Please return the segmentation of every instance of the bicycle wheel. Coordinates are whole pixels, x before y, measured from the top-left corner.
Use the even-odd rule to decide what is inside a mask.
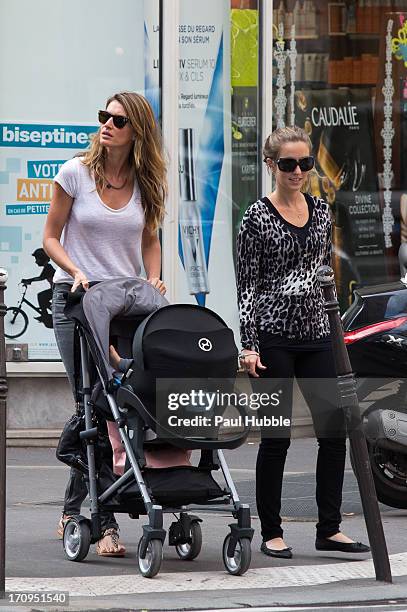
[[[4,323],[5,337],[9,339],[14,339],[19,337],[23,335],[27,328],[29,322],[27,314],[19,308],[15,307],[8,307],[4,319]]]

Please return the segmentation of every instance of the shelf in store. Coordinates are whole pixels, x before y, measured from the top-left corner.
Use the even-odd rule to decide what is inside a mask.
[[[306,81],[295,81],[295,87],[304,89],[308,86],[314,88],[318,87],[325,88],[339,88],[344,87],[349,88],[353,87],[362,88],[372,87],[376,85],[376,82],[368,83],[330,83],[326,81],[315,81],[310,80]],[[273,79],[273,86],[276,86],[276,81],[277,80]]]
[[[353,40],[376,40],[380,38],[379,33],[359,33],[339,32],[334,33],[324,34],[307,35],[303,35],[297,36],[295,38],[296,41],[309,40],[315,40],[328,38],[335,37],[347,37]],[[291,36],[284,36],[284,40],[287,41],[291,40]],[[274,36],[274,41],[278,39]]]
[[[330,33],[329,35],[330,37],[339,36],[346,36],[350,39],[357,40],[368,40],[373,39],[375,40],[379,38],[379,33],[354,33],[347,32],[343,33]]]
[[[312,34],[314,35],[301,35],[295,36],[295,39],[296,41],[301,40],[315,40],[321,37],[317,34]],[[284,40],[291,40],[291,37],[289,36],[284,36]]]

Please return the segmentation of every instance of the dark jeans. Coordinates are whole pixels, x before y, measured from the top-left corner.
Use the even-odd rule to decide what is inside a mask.
[[[342,409],[338,407],[336,399],[336,389],[334,385],[335,371],[332,351],[329,344],[321,347],[316,344],[316,350],[310,350],[309,344],[306,350],[299,344],[288,346],[269,346],[265,348],[260,347],[261,362],[268,368],[259,373],[262,379],[268,377],[285,379],[282,383],[285,401],[284,416],[291,416],[292,402],[292,383],[295,376],[310,409],[319,446],[316,471],[316,498],[318,510],[317,536],[325,538],[333,535],[340,531],[342,494],[346,449],[345,421]],[[283,536],[280,514],[283,474],[287,451],[290,445],[289,434],[285,437],[274,437],[262,431],[262,438],[259,448],[256,469],[256,497],[263,541]],[[332,394],[325,393],[330,384],[332,388]],[[329,379],[320,383],[321,390],[316,379]]]
[[[74,352],[73,348],[74,332],[74,323],[65,317],[64,313],[64,309],[66,301],[63,296],[64,292],[70,291],[71,285],[67,284],[56,284],[54,288],[52,302],[52,311],[54,331],[58,348],[72,388],[74,391]],[[68,482],[65,493],[63,511],[65,515],[69,515],[80,514],[82,504],[88,493],[86,485],[84,481],[82,473],[74,468],[71,468]],[[118,528],[113,513],[101,512],[101,524],[103,530],[113,527]]]

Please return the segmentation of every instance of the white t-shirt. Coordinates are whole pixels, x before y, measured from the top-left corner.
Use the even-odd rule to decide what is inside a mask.
[[[61,244],[72,261],[87,277],[89,281],[99,281],[122,277],[135,277],[141,274],[141,240],[145,222],[145,217],[141,202],[140,191],[136,180],[131,198],[125,206],[118,210],[114,210],[103,203],[97,191],[94,180],[80,158],[76,157],[64,163],[54,180],[74,199],[70,214],[64,228],[61,239]],[[73,282],[73,278],[58,266],[54,278],[54,283]]]

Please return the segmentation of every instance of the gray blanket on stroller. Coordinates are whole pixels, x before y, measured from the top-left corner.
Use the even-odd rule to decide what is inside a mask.
[[[143,315],[147,316],[162,307],[168,305],[168,301],[147,281],[141,278],[121,278],[101,282],[90,288],[83,297],[82,304],[83,310],[96,343],[105,363],[106,370],[111,378],[114,371],[109,362],[109,332],[111,320],[115,317],[132,317]]]

